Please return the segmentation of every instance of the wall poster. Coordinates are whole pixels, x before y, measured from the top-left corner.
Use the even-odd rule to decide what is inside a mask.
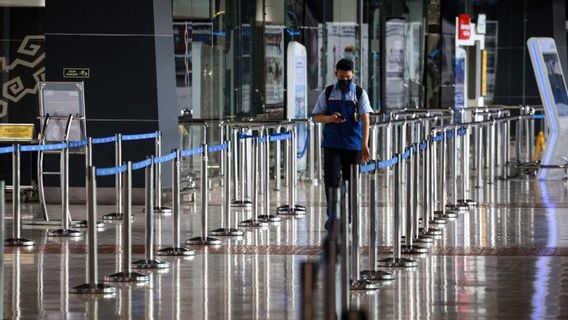
[[[283,26],[265,26],[265,100],[266,109],[271,108],[282,107],[284,102],[284,47]]]

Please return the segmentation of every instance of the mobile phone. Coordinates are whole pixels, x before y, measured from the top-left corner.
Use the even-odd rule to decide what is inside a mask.
[[[346,119],[340,114],[339,114],[338,118],[339,116],[339,120],[343,121],[344,120]]]

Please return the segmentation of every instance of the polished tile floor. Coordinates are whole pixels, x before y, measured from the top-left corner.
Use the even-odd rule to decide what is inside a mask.
[[[317,261],[321,252],[319,245],[326,234],[323,228],[325,199],[320,187],[301,182],[298,192],[299,203],[308,206],[309,215],[300,219],[288,219],[261,229],[246,230],[245,235],[238,239],[224,239],[220,247],[196,248],[197,256],[190,258],[162,258],[171,264],[168,269],[158,272],[150,272],[150,282],[140,285],[119,285],[115,296],[88,296],[72,294],[68,289],[85,282],[86,256],[85,237],[74,240],[49,238],[46,228],[24,226],[22,235],[37,241],[37,246],[27,249],[4,248],[4,318],[15,319],[224,319],[298,319],[300,307],[300,262],[310,259]],[[542,182],[519,180],[499,181],[494,185],[475,190],[474,198],[480,201],[479,207],[451,222],[444,229],[444,235],[430,250],[431,254],[412,258],[418,260],[418,268],[393,271],[397,278],[374,292],[352,292],[351,305],[366,311],[372,319],[568,319],[568,186],[563,182]],[[107,223],[99,233],[99,278],[113,273],[121,266],[120,223]],[[379,252],[382,257],[388,256],[392,235],[388,188],[382,188],[379,200]],[[182,219],[182,240],[201,233],[199,203],[184,203]],[[144,214],[141,206],[135,206],[133,228],[133,261],[144,256]],[[168,246],[172,240],[172,216],[156,216],[155,247]],[[222,188],[217,187],[211,192],[209,229],[221,226]],[[366,194],[362,191],[362,266],[368,266],[368,203]],[[279,192],[271,192],[271,209],[286,200],[285,188]],[[38,204],[25,204],[22,209],[26,219],[39,212]],[[323,285],[316,287],[316,308],[321,316]],[[74,219],[83,219],[85,207],[72,205],[71,210]],[[234,209],[231,215],[235,221],[243,220],[251,214]],[[8,202],[6,232],[11,233],[11,207]],[[113,206],[98,206],[99,215],[113,211]],[[49,206],[55,217],[60,210],[57,206]]]

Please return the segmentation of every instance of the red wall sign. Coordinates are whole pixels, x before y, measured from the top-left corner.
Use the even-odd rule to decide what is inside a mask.
[[[471,35],[470,24],[471,20],[469,15],[467,14],[460,14],[458,17],[458,39],[461,40],[469,40]]]

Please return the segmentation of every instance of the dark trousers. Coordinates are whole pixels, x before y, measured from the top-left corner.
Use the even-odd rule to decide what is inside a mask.
[[[335,201],[341,200],[336,198],[330,194],[330,189],[335,189],[341,187],[341,195],[345,194],[346,190],[342,181],[350,181],[350,175],[351,165],[360,163],[361,155],[361,151],[330,148],[324,148],[324,180],[327,204],[327,220],[325,226],[326,230],[330,231],[330,227],[334,219],[338,216],[336,210]]]

